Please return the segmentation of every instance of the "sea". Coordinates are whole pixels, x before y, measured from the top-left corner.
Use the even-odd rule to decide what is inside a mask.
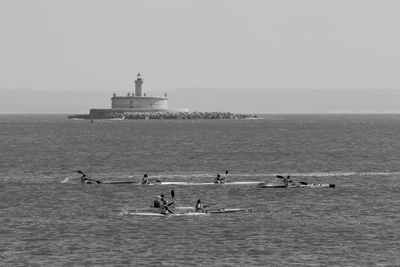
[[[96,120],[92,123],[88,120],[68,120],[66,115],[0,115],[0,266],[400,266],[400,114],[294,115],[260,115],[261,119],[231,120]],[[321,184],[326,183],[335,184],[336,188],[259,188],[255,185],[201,185],[197,186],[165,185],[142,186],[134,184],[81,184],[78,170],[95,179],[103,181],[140,181],[145,172],[152,179],[167,181],[212,182],[217,174],[226,175],[228,182],[245,181],[274,182],[277,175],[291,176],[292,180]],[[137,210],[148,209],[157,195],[163,193],[171,201],[171,190],[175,192],[174,201],[176,206],[194,206],[198,199],[211,208],[234,208],[253,209],[249,212],[198,216],[137,216],[124,214],[122,210]]]

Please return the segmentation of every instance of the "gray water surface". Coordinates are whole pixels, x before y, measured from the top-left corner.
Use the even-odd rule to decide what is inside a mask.
[[[2,266],[294,266],[399,266],[400,214],[399,180],[400,170],[400,115],[268,115],[262,120],[204,121],[101,121],[94,122],[65,120],[65,116],[35,115],[25,116],[0,115],[0,234],[0,261]],[[311,183],[335,183],[336,189],[260,189],[253,185],[239,186],[153,186],[119,185],[81,185],[76,170],[81,170],[100,180],[139,180],[145,172],[151,177],[165,181],[185,181],[210,182],[218,174],[229,170],[228,181],[274,181],[277,174],[290,175],[294,179]],[[163,192],[168,197],[172,188],[175,192],[175,202],[181,206],[191,206],[199,199],[214,208],[253,208],[253,213],[213,214],[209,216],[145,217],[123,215],[117,210],[148,208],[155,196]]]

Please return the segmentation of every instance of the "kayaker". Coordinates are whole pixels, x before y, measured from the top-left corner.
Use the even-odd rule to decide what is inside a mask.
[[[87,184],[89,182],[89,178],[85,175],[87,174],[83,174],[81,178],[80,177],[81,183],[83,183]]]
[[[286,176],[288,177],[283,178],[283,183],[286,185],[288,185],[290,178],[290,176]]]
[[[79,170],[77,170],[78,173],[82,175],[80,178],[81,183],[89,184],[98,183],[96,184],[101,184],[104,182],[91,178],[81,171]]]
[[[198,199],[196,204],[195,207],[195,212],[203,212],[204,210],[204,208],[200,199]]]
[[[161,214],[167,215],[165,214],[172,213],[172,214],[175,213],[171,211],[169,207],[170,206],[174,204],[174,201],[173,201],[169,203],[167,202],[163,193],[162,193],[154,200],[153,205],[154,208],[160,208],[161,210]]]
[[[141,184],[143,185],[150,184],[150,180],[148,179],[148,175],[146,174],[144,174],[143,178],[142,176],[142,180]]]
[[[282,181],[286,186],[290,185],[294,185],[295,183],[295,182],[291,180],[290,176],[286,176],[286,177],[278,175],[277,174],[277,178],[282,179]]]
[[[153,204],[154,209],[155,208],[160,208],[161,206],[161,198],[163,197],[160,197],[164,195],[162,194],[158,196],[157,197],[154,201]]]
[[[290,186],[295,186],[296,184],[296,182],[292,180],[291,180],[290,176],[286,176],[288,177],[284,178],[283,183],[284,181],[285,185]]]
[[[85,175],[87,174],[83,174],[81,178],[79,179],[81,179],[81,183],[87,184],[100,183],[101,183],[101,182],[88,177],[88,176]]]
[[[219,183],[223,184],[224,182],[225,184],[225,178],[226,180],[225,176],[223,179],[220,174],[217,174],[217,178],[216,176],[214,183],[218,184]]]
[[[175,203],[173,201],[169,203],[165,200],[164,195],[165,194],[162,194],[160,195],[161,199],[160,197],[160,202],[161,214],[167,215],[169,213],[174,214],[174,212],[172,212],[169,208],[170,204],[171,205]]]

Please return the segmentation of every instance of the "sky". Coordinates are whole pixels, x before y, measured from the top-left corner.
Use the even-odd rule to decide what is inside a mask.
[[[143,74],[145,90],[153,92],[167,92],[184,88],[231,88],[245,92],[249,89],[320,89],[324,90],[371,89],[400,89],[400,37],[398,33],[400,0],[334,0],[329,1],[313,0],[158,0],[0,0],[0,89],[25,90],[63,90],[112,91],[123,95],[134,88],[134,80],[138,72]]]

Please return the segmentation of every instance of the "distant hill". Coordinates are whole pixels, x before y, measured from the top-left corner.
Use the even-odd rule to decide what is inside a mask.
[[[169,106],[183,105],[193,110],[206,111],[227,111],[251,113],[400,113],[400,90],[391,90],[387,89],[375,90],[326,90],[304,89],[227,89],[206,89],[189,88],[185,89],[180,89],[173,92],[169,93]]]
[[[88,113],[91,107],[106,108],[110,107],[112,92],[98,91],[71,91],[54,89],[56,90],[37,90],[9,89],[5,90],[0,89],[0,113],[25,113],[29,114],[52,113],[68,114],[83,113]]]
[[[169,108],[188,108],[194,111],[227,111],[239,113],[400,113],[400,90],[390,90],[386,89],[376,90],[326,90],[304,89],[217,89],[183,88],[168,92]],[[0,113],[63,113],[67,114],[88,113],[90,108],[110,108],[111,103],[110,99],[114,91],[93,91],[85,90],[79,91],[57,90],[22,90],[0,89]],[[153,95],[163,95],[156,93]]]

